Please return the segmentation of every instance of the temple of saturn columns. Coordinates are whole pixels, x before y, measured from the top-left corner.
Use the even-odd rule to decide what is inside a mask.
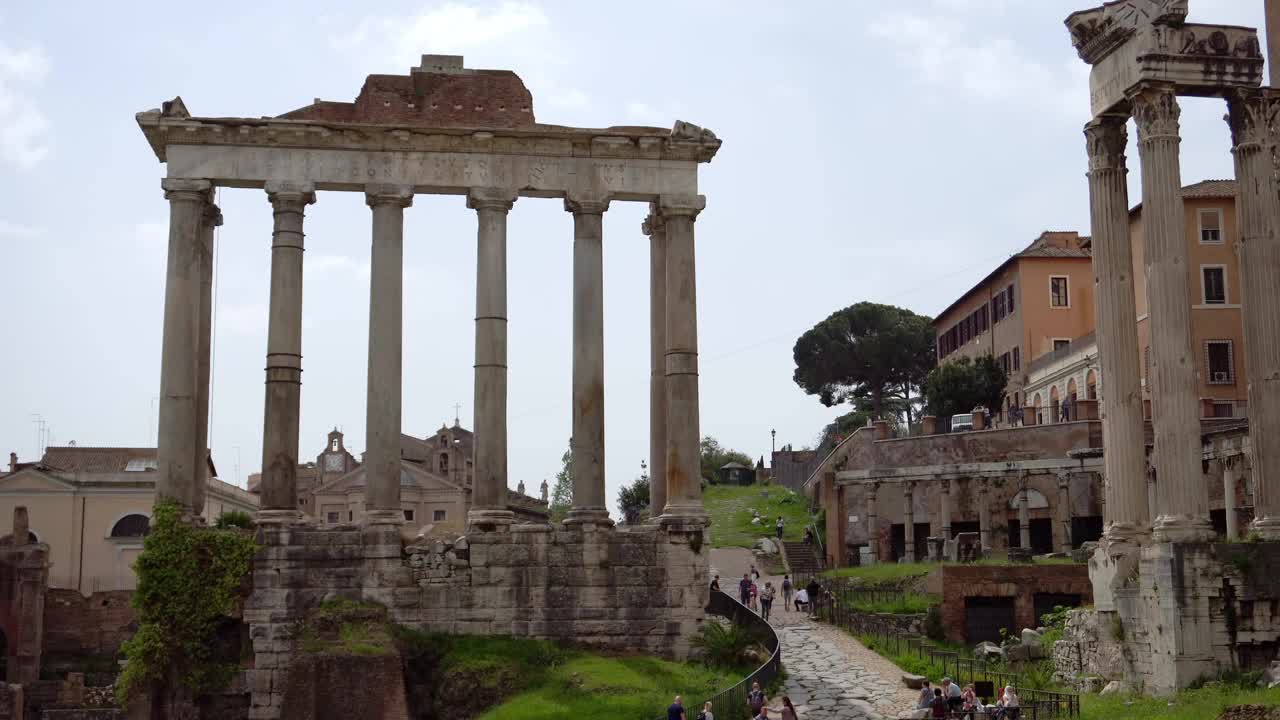
[[[1087,151],[1100,365],[1107,384],[1101,407],[1104,456],[1104,534],[1090,567],[1097,611],[1123,626],[1124,674],[1150,693],[1165,694],[1225,668],[1248,665],[1248,654],[1274,652],[1280,617],[1253,607],[1274,607],[1280,593],[1274,570],[1280,567],[1280,545],[1267,541],[1248,546],[1214,543],[1210,523],[1189,320],[1187,254],[1179,161],[1179,96],[1225,98],[1239,188],[1240,257],[1245,356],[1250,378],[1248,391],[1250,456],[1256,515],[1249,531],[1264,541],[1280,540],[1280,287],[1280,183],[1277,179],[1279,94],[1262,84],[1263,58],[1254,28],[1187,23],[1188,0],[1123,0],[1071,14],[1065,21],[1080,57],[1091,66],[1091,119],[1084,130]],[[1149,500],[1144,461],[1144,432],[1126,182],[1126,124],[1131,117],[1136,124],[1146,245],[1145,266],[1150,311],[1155,491]]]
[[[262,189],[274,212],[259,535],[262,548],[254,563],[253,592],[245,612],[254,648],[252,718],[279,718],[289,679],[296,621],[325,598],[339,596],[382,603],[396,622],[432,631],[515,634],[677,656],[686,654],[707,600],[706,514],[701,504],[694,227],[705,200],[698,193],[698,164],[711,161],[721,144],[712,132],[680,121],[670,130],[648,127],[576,128],[535,123],[531,95],[514,72],[464,69],[461,56],[427,56],[406,75],[370,75],[354,103],[321,101],[274,118],[193,117],[179,97],[136,118],[167,174],[161,183],[171,208],[164,318],[157,498],[177,502],[196,516],[205,501],[195,473],[205,450],[209,379],[213,228],[224,221],[210,194],[216,187]],[[404,214],[419,193],[463,196],[478,224],[475,362],[475,478],[467,533],[453,541],[405,546],[401,538],[400,463]],[[371,215],[371,265],[367,411],[366,512],[356,525],[321,528],[308,524],[294,506],[298,451],[305,209],[325,192],[364,192]],[[507,216],[518,198],[558,198],[573,218],[572,511],[563,525],[513,523],[507,504]],[[643,227],[651,247],[652,352],[651,410],[654,522],[616,529],[608,519],[604,486],[602,217],[614,201],[647,202],[651,211]]]

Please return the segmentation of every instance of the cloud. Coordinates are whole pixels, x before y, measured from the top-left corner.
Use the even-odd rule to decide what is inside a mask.
[[[41,227],[29,226],[0,219],[0,237],[18,239],[24,239],[33,238],[44,234],[45,229]]]
[[[892,11],[880,14],[867,27],[871,36],[895,48],[902,64],[913,73],[917,81],[941,92],[951,92],[991,103],[1009,103],[1072,118],[1088,113],[1088,67],[1073,58],[1058,65],[1049,65],[1034,59],[1009,36],[991,32],[976,32],[966,21],[967,13],[961,12],[968,4],[960,0],[941,0],[936,12]]]
[[[47,138],[48,122],[32,96],[32,92],[41,86],[49,71],[49,61],[43,50],[37,46],[20,47],[0,42],[0,161],[21,170],[31,169],[39,163],[48,152]]]
[[[368,277],[370,273],[370,265],[367,260],[359,261],[347,256],[324,254],[315,254],[307,253],[304,258],[305,270],[311,273],[331,273],[347,275],[353,274],[363,277]]]

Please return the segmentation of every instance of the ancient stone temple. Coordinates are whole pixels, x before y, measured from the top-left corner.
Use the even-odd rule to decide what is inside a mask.
[[[712,132],[680,121],[670,130],[648,127],[576,128],[536,123],[531,94],[513,72],[467,69],[457,56],[426,56],[405,75],[370,75],[354,103],[321,101],[273,118],[192,117],[179,97],[136,118],[167,174],[161,183],[171,207],[161,380],[158,498],[179,502],[195,517],[205,501],[194,471],[205,443],[209,382],[212,229],[224,221],[210,194],[214,187],[263,189],[274,211],[259,535],[263,548],[255,562],[252,595],[245,613],[254,646],[252,718],[278,718],[289,686],[296,620],[327,597],[347,597],[385,604],[394,622],[446,632],[516,634],[681,656],[702,619],[707,590],[706,516],[700,493],[694,226],[706,201],[698,193],[698,165],[711,160],[721,145]],[[465,536],[406,548],[401,540],[400,465],[404,214],[422,193],[462,196],[477,217],[474,485]],[[364,523],[321,528],[306,521],[296,508],[305,209],[325,192],[363,192],[371,211],[371,270]],[[519,198],[559,199],[573,218],[572,456],[575,470],[572,511],[564,525],[515,523],[507,504],[507,216]],[[652,300],[652,459],[661,514],[648,525],[614,529],[605,507],[604,440],[602,218],[612,202],[648,202]]]
[[[1212,543],[1208,491],[1202,477],[1203,450],[1187,298],[1188,264],[1179,161],[1179,95],[1225,98],[1239,185],[1239,246],[1245,358],[1249,373],[1248,410],[1252,479],[1256,511],[1250,531],[1264,541],[1280,540],[1280,344],[1280,188],[1276,178],[1278,100],[1273,89],[1261,87],[1263,63],[1258,36],[1253,28],[1187,23],[1188,0],[1123,0],[1072,14],[1065,21],[1080,57],[1091,66],[1091,120],[1084,129],[1087,150],[1100,365],[1107,384],[1101,400],[1105,490],[1103,543],[1091,563],[1096,608],[1124,626],[1125,675],[1149,692],[1165,694],[1224,669],[1264,662],[1276,654],[1280,617],[1254,608],[1273,608],[1280,598],[1274,570],[1280,563],[1280,544],[1266,541],[1247,548]],[[1144,254],[1152,341],[1150,349],[1154,440],[1151,461],[1156,479],[1153,505],[1149,502],[1144,464],[1144,434],[1126,177],[1126,123],[1131,116],[1137,126],[1146,245]]]

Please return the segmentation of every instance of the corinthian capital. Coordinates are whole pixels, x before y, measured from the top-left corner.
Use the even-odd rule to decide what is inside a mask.
[[[1084,130],[1090,170],[1124,170],[1126,166],[1126,152],[1127,139],[1126,116],[1104,115],[1086,124]]]
[[[1130,97],[1133,107],[1133,115],[1138,131],[1139,142],[1164,136],[1177,138],[1179,134],[1180,108],[1173,87],[1162,85],[1147,85],[1142,87]]]
[[[1227,94],[1228,113],[1226,117],[1232,136],[1233,147],[1263,144],[1276,128],[1277,114],[1280,110],[1280,102],[1266,90],[1252,89],[1241,89]]]

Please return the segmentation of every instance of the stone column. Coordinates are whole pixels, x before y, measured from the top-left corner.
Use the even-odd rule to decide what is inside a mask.
[[[1096,325],[1101,374],[1108,386],[1102,396],[1102,423],[1105,476],[1105,524],[1103,540],[1110,547],[1135,549],[1148,531],[1149,516],[1144,486],[1145,439],[1136,324],[1136,312],[1126,175],[1126,116],[1105,115],[1085,125],[1089,167],[1088,173],[1093,251],[1092,265],[1095,281]]]
[[[304,244],[304,215],[306,206],[315,201],[314,187],[309,183],[267,182],[265,188],[273,209],[274,225],[272,240],[270,297],[266,368],[260,522],[287,521],[299,518],[296,475],[299,445]]]
[[[198,372],[201,247],[203,217],[211,186],[208,181],[165,178],[161,184],[170,203],[170,216],[158,427],[158,472],[156,478],[156,501],[176,501],[192,519],[199,516],[199,510],[193,507],[197,481],[195,462],[198,430]]]
[[[939,508],[941,536],[946,540],[952,539],[951,481],[948,479],[939,479],[940,495],[940,503]]]
[[[403,524],[404,518],[400,503],[400,450],[402,387],[403,264],[403,211],[413,203],[413,189],[408,186],[372,184],[366,186],[366,200],[372,211],[371,278],[365,472],[366,472],[365,521],[371,524]]]
[[[1224,497],[1224,507],[1226,530],[1226,539],[1231,540],[1239,539],[1239,533],[1236,500],[1236,488],[1237,470],[1239,463],[1239,456],[1232,456],[1219,460],[1222,471],[1222,478]]]
[[[978,503],[980,530],[980,544],[984,555],[991,551],[991,518],[989,486],[989,481],[985,477],[978,480]]]
[[[1027,551],[1031,551],[1031,545],[1029,525],[1029,513],[1027,487],[1027,479],[1024,475],[1020,481],[1020,487],[1018,495],[1019,539],[1021,548]]]
[[[1272,154],[1277,150],[1272,118],[1280,111],[1280,99],[1265,90],[1239,92],[1227,98],[1239,189],[1239,235],[1238,246],[1244,337],[1243,349],[1248,379],[1249,436],[1254,439],[1251,471],[1258,498],[1252,530],[1268,541],[1280,539],[1280,344],[1280,232],[1280,192],[1273,168]]]
[[[1158,514],[1153,526],[1153,537],[1158,541],[1200,541],[1213,537],[1208,517],[1208,497],[1201,470],[1200,414],[1191,341],[1186,227],[1181,192],[1179,152],[1179,105],[1172,87],[1148,83],[1132,96],[1133,114],[1138,130],[1142,175],[1143,217],[1150,320],[1154,443],[1154,462],[1160,481],[1157,494]],[[1114,391],[1104,370],[1110,396]]]
[[[697,346],[696,278],[694,224],[696,217],[705,206],[704,196],[661,196],[659,206],[666,228],[667,256],[665,277],[666,295],[666,322],[665,385],[667,401],[667,505],[663,513],[681,521],[704,524],[707,516],[701,498],[698,370]]]
[[[1062,472],[1057,475],[1058,484],[1057,515],[1061,530],[1059,551],[1065,553],[1070,552],[1073,546],[1072,533],[1072,522],[1070,502],[1070,473]]]
[[[518,194],[513,190],[493,188],[472,188],[468,196],[468,206],[478,212],[474,393],[475,422],[472,506],[468,513],[468,524],[479,529],[504,529],[513,522],[513,513],[508,507],[507,396],[507,217]]]
[[[642,230],[650,239],[650,339],[651,361],[650,394],[650,516],[655,519],[662,514],[667,502],[666,476],[667,424],[665,376],[666,328],[666,228],[657,206],[651,206],[651,212],[642,225]]]
[[[914,494],[916,486],[916,481],[909,481],[903,484],[904,496],[904,529],[905,555],[907,562],[916,562],[917,560],[914,538]]]
[[[569,198],[565,199],[565,209],[574,216],[573,276],[572,431],[573,503],[566,522],[608,525],[609,521],[605,492],[604,363],[602,231],[603,213],[608,209],[609,200],[601,198]]]
[[[205,206],[202,218],[199,253],[200,272],[199,289],[196,408],[197,428],[195,448],[196,452],[193,464],[196,480],[192,489],[191,506],[194,512],[198,514],[203,512],[207,492],[208,438],[211,369],[213,285],[213,257],[215,229],[224,222],[218,205],[208,202]]]
[[[870,550],[870,558],[874,563],[878,558],[878,522],[876,501],[880,482],[871,482],[866,485],[867,518],[868,538],[868,546]]]

